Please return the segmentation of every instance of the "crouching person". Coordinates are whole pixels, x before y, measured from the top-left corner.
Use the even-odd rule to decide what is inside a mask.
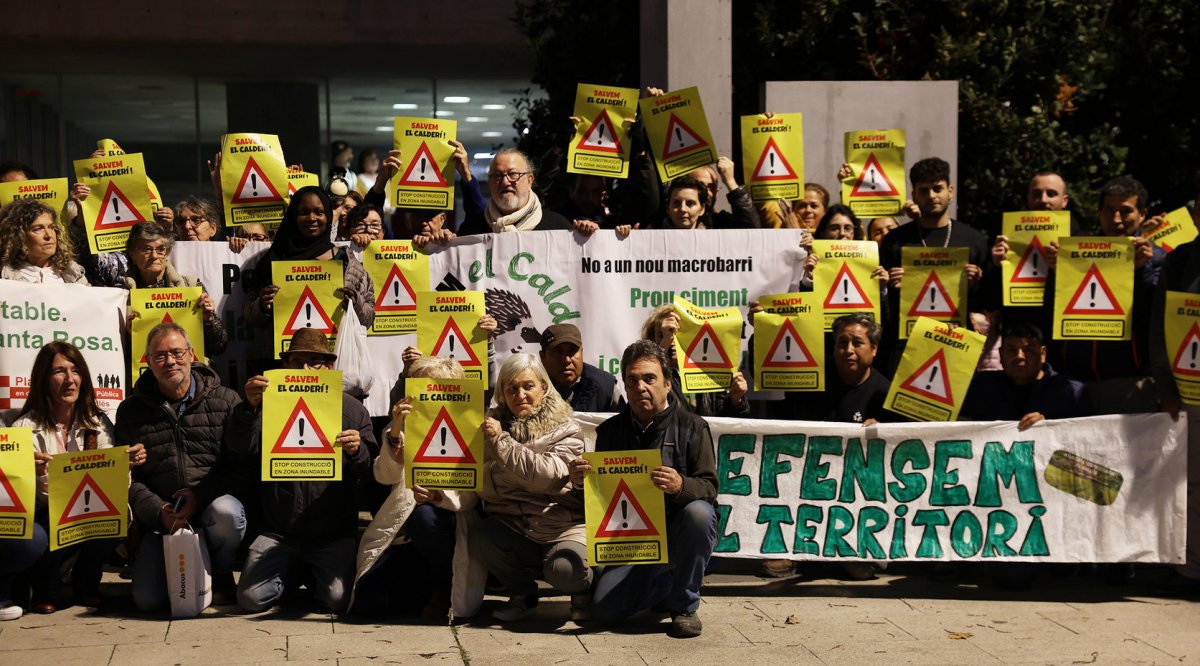
[[[236,591],[239,605],[248,612],[260,612],[270,608],[287,592],[285,579],[295,563],[305,565],[307,585],[315,599],[337,613],[345,610],[353,577],[356,542],[357,511],[354,500],[355,481],[370,477],[371,462],[367,447],[375,444],[369,412],[355,398],[342,394],[342,429],[335,438],[343,456],[343,479],[339,481],[283,481],[255,483],[250,496],[261,502],[261,533],[251,544]],[[269,380],[261,375],[250,378],[245,386],[246,400],[236,411],[232,426],[238,447],[250,461],[257,461],[262,452],[262,398]],[[331,368],[337,357],[329,351],[325,333],[311,329],[302,329],[296,332],[286,353],[281,354],[283,369],[318,370]],[[259,470],[257,462],[249,464],[247,469]]]
[[[623,353],[622,372],[628,403],[623,410],[597,427],[596,452],[657,448],[662,451],[663,465],[651,472],[652,481],[666,496],[667,544],[670,564],[607,567],[600,574],[593,593],[591,618],[606,625],[620,623],[639,611],[662,605],[673,617],[668,634],[680,638],[699,636],[703,628],[697,612],[704,571],[717,541],[717,515],[715,509],[717,482],[712,437],[706,421],[670,399],[669,360],[661,346],[649,340],[641,340],[630,345]],[[570,462],[572,484],[581,488],[590,465],[581,457]]]

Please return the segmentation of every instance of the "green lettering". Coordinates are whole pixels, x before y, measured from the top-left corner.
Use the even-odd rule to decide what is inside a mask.
[[[983,530],[977,517],[967,509],[959,512],[954,520],[950,531],[952,548],[960,557],[967,558],[972,557],[979,552],[983,541]]]
[[[923,441],[916,439],[911,439],[900,442],[893,451],[891,462],[892,475],[898,480],[888,484],[888,491],[893,500],[900,503],[912,502],[918,498],[925,492],[927,484],[925,477],[919,473],[903,471],[906,465],[910,465],[913,470],[927,469],[930,463],[927,451]]]
[[[1020,550],[1020,556],[1046,556],[1050,555],[1041,518],[1047,511],[1045,507],[1040,505],[1029,508],[1029,513],[1033,519]]]
[[[822,557],[853,557],[857,554],[855,550],[845,539],[845,535],[854,529],[854,517],[848,509],[840,505],[831,505],[829,509]]]
[[[974,505],[982,507],[1001,507],[1001,502],[999,488],[1000,484],[1010,488],[1015,477],[1018,496],[1021,503],[1032,504],[1043,503],[1033,459],[1034,447],[1033,441],[1020,441],[1014,442],[1007,452],[1000,442],[988,442],[984,447]]]
[[[886,511],[879,507],[869,506],[863,508],[859,513],[858,519],[857,540],[859,546],[858,556],[863,558],[870,557],[876,559],[885,559],[885,555],[876,538],[875,534],[887,526],[888,522],[888,516]]]
[[[882,502],[885,500],[884,479],[884,459],[885,443],[881,439],[870,439],[865,456],[859,437],[849,438],[845,450],[839,502],[852,503],[856,501],[856,486],[861,489],[864,501]]]
[[[833,500],[836,494],[837,486],[835,481],[825,478],[829,471],[829,464],[820,462],[821,456],[827,454],[842,454],[842,439],[838,436],[813,436],[808,438],[808,449],[805,457],[800,492],[800,499],[822,501]]]
[[[982,557],[1009,556],[1016,555],[1016,551],[1008,545],[1008,540],[1014,536],[1018,526],[1018,522],[1015,516],[1004,510],[989,511],[987,522],[987,531],[982,553]]]
[[[938,508],[938,510],[921,510],[917,511],[912,521],[913,525],[924,527],[917,554],[917,558],[941,558],[943,554],[936,528],[942,526],[949,525],[949,520],[945,511]]]
[[[768,554],[788,553],[788,550],[783,538],[781,524],[794,524],[789,507],[782,505],[760,505],[757,519],[758,525],[766,522],[767,526],[759,553]]]
[[[789,473],[792,469],[791,460],[779,460],[779,455],[782,454],[797,458],[803,457],[804,451],[805,435],[786,434],[784,435],[764,435],[763,440],[763,450],[760,463],[760,476],[759,497],[779,498],[777,475]]]
[[[750,477],[741,473],[744,461],[742,457],[732,458],[731,453],[753,453],[755,449],[756,435],[744,434],[742,435],[723,435],[719,437],[717,449],[719,493],[743,496],[749,496],[752,491],[752,483]]]
[[[527,280],[529,276],[518,272],[518,262],[524,258],[531,264],[534,260],[533,254],[525,252],[519,252],[511,259],[508,270],[509,277],[515,280],[523,281]]]
[[[802,504],[797,507],[796,518],[796,530],[793,545],[793,553],[819,555],[819,547],[814,538],[816,533],[816,525],[822,523],[824,511],[821,506],[809,504]]]
[[[726,534],[731,507],[724,505],[717,505],[718,519],[718,541],[713,551],[723,553],[737,553],[740,549],[740,536],[735,532],[731,534]]]
[[[958,483],[958,469],[948,471],[947,467],[951,458],[960,458],[969,459],[973,457],[970,440],[947,440],[936,442],[935,447],[935,454],[930,496],[930,504],[937,506],[960,506],[969,504],[970,498],[966,487]]]

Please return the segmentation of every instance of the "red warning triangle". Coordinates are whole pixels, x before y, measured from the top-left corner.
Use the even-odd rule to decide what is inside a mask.
[[[1064,310],[1063,314],[1070,315],[1124,315],[1125,313],[1100,273],[1094,262],[1085,275],[1079,287]]]
[[[433,157],[426,143],[423,141],[410,160],[408,167],[399,181],[398,185],[432,187],[448,187],[447,183],[442,175],[439,165]]]
[[[621,478],[596,532],[594,537],[614,537],[659,536],[658,531],[624,480]]]
[[[1044,249],[1038,237],[1034,236],[1024,254],[1016,266],[1010,281],[1014,283],[1045,283],[1048,275],[1048,267],[1046,262]]]
[[[850,268],[849,264],[843,263],[833,282],[832,286],[824,302],[825,309],[860,310],[864,308],[873,308],[873,304],[857,280]]]
[[[588,130],[576,145],[576,149],[596,152],[619,153],[621,149],[619,137],[616,133],[607,109],[602,109],[601,113],[596,117]]]
[[[718,339],[710,322],[705,322],[696,336],[686,350],[684,368],[710,369],[730,369],[734,367]],[[708,341],[708,344],[702,344],[702,341]],[[699,348],[699,355],[695,354]]]
[[[294,310],[290,316],[283,332],[284,335],[292,335],[301,328],[313,328],[329,335],[336,333],[336,328],[331,320],[325,312],[310,287],[306,285],[303,290]]]
[[[0,469],[0,513],[25,513],[26,509],[14,489],[9,480],[2,469]]]
[[[462,436],[453,421],[450,417],[446,408],[441,407],[419,449],[413,458],[414,462],[435,463],[460,463],[475,464],[476,460],[471,453],[467,442]]]
[[[868,157],[850,196],[898,196],[898,191],[891,180],[884,172],[873,152]]]
[[[947,372],[944,349],[940,349],[901,385],[901,389],[912,392],[953,407],[954,402]]]
[[[102,205],[93,228],[96,231],[109,229],[129,227],[146,220],[117,186],[115,182],[110,180],[105,193]]]
[[[909,311],[907,316],[951,317],[957,315],[957,306],[953,301],[949,293],[938,276],[937,272],[933,271],[919,291],[918,295]]]
[[[1200,377],[1200,325],[1194,321],[1188,333],[1184,338],[1174,358],[1173,369],[1176,374],[1196,377]]]
[[[752,175],[752,181],[793,180],[799,178],[776,144],[773,137],[769,137]]]
[[[319,426],[311,411],[307,406],[303,398],[298,398],[297,402],[272,449],[272,454],[329,454],[335,452],[329,439]]]
[[[173,323],[173,321],[168,313],[164,313],[164,319],[159,323]],[[139,362],[140,365],[148,365],[148,359],[146,353],[144,353]]]
[[[293,181],[289,180],[288,183],[288,197],[290,198],[294,196],[297,190],[295,185]]]
[[[247,157],[247,164],[231,199],[231,203],[256,203],[281,200],[282,198],[271,182],[265,176],[253,157]]]
[[[382,286],[378,297],[375,303],[375,311],[380,312],[416,312],[415,292],[404,276],[398,265],[393,264]]]
[[[665,160],[710,145],[672,113],[669,119],[666,132],[666,140],[661,158]]]
[[[67,503],[59,523],[65,524],[79,520],[111,516],[119,516],[119,512],[88,473],[85,473],[78,486]]]
[[[817,363],[793,325],[791,319],[785,319],[762,364],[762,368],[795,368],[816,367]]]
[[[434,345],[431,355],[445,357],[456,360],[464,367],[482,367],[479,359],[469,342],[469,338],[462,333],[455,320],[452,318],[447,320],[447,323]]]

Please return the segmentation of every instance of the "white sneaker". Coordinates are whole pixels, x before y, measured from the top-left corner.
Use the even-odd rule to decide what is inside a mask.
[[[501,622],[513,622],[522,619],[531,613],[537,607],[537,596],[531,597],[517,596],[511,598],[491,613],[493,618]]]
[[[9,605],[4,607],[0,608],[0,621],[10,621],[18,619],[23,616],[23,610],[20,606],[14,605]]]

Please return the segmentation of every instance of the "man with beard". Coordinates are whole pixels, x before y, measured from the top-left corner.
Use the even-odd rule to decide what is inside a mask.
[[[510,148],[497,152],[489,168],[488,181],[491,198],[486,208],[481,211],[469,211],[458,231],[460,235],[466,235],[523,231],[567,230],[572,228],[571,223],[561,215],[543,207],[539,198],[533,190],[536,175],[532,164],[523,152]]]

